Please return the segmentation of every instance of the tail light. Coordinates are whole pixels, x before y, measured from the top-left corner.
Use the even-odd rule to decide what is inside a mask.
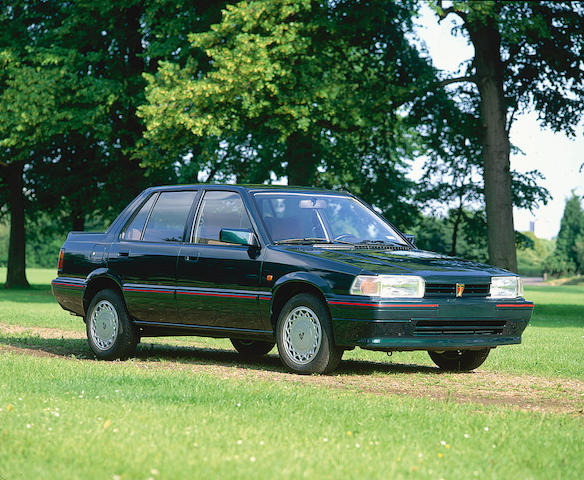
[[[64,249],[61,249],[59,254],[58,263],[58,267],[57,265],[58,270],[62,270],[63,266],[64,253]]]

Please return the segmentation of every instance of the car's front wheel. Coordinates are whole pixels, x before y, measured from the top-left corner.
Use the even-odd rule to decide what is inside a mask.
[[[429,355],[435,364],[443,370],[448,371],[470,371],[475,369],[484,363],[489,354],[490,350],[488,347],[484,349],[476,350],[457,350],[437,352],[435,351],[428,351]]]
[[[104,360],[123,359],[132,355],[135,351],[139,338],[135,328],[130,319],[122,298],[118,293],[110,289],[105,289],[96,293],[89,306],[86,321],[86,331],[89,345],[96,356]]]
[[[329,373],[337,367],[343,354],[343,349],[335,346],[331,326],[330,314],[321,301],[313,295],[304,293],[292,297],[283,307],[278,319],[276,327],[276,336],[279,354],[282,361],[292,371],[303,374],[316,373]]]
[[[244,340],[231,338],[233,339],[230,339],[233,346],[241,355],[247,358],[251,358],[258,357],[265,355],[270,352],[273,348],[275,344],[274,342],[267,342],[251,340]]]

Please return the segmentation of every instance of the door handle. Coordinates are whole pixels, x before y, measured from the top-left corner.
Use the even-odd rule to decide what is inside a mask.
[[[118,256],[122,257],[123,256],[129,256],[129,251],[123,250],[118,252]]]
[[[188,262],[197,262],[199,258],[199,254],[197,253],[196,255],[192,255],[184,256],[184,260]]]

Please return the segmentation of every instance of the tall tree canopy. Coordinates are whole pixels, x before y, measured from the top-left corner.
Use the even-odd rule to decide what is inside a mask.
[[[25,274],[25,202],[34,202],[35,210],[45,210],[58,217],[63,217],[66,229],[82,230],[89,215],[113,216],[133,196],[150,182],[161,183],[175,179],[173,165],[150,172],[148,179],[134,154],[136,144],[142,137],[143,128],[136,114],[136,107],[144,101],[144,71],[154,71],[160,58],[180,60],[188,43],[186,36],[189,32],[207,29],[210,22],[217,19],[224,2],[193,2],[189,5],[177,0],[147,1],[142,0],[65,2],[56,0],[34,2],[18,0],[0,7],[0,158],[2,182],[10,187],[10,195],[0,199],[8,203],[11,221],[11,232],[9,244],[7,287],[27,285]]]
[[[442,84],[466,83],[471,85],[456,92],[472,106],[480,119],[484,184],[490,262],[517,272],[512,205],[512,176],[510,170],[510,150],[509,133],[515,114],[535,107],[543,125],[572,136],[584,110],[584,67],[582,60],[584,41],[584,6],[583,2],[531,1],[518,2],[497,0],[470,2],[461,1],[445,2],[439,0],[434,3],[440,20],[454,14],[460,19],[462,31],[474,48],[475,54],[463,77],[447,79]]]
[[[417,134],[398,109],[413,99],[412,93],[421,85],[430,85],[434,72],[405,38],[411,26],[412,2],[359,1],[321,2],[307,0],[279,1],[256,0],[227,6],[220,23],[205,32],[190,36],[192,47],[206,52],[211,61],[211,69],[202,75],[195,58],[183,67],[173,62],[163,62],[157,74],[148,76],[147,103],[140,111],[147,124],[146,139],[161,152],[168,152],[176,158],[186,156],[198,171],[231,173],[238,181],[259,182],[286,175],[290,184],[347,187],[366,198],[387,213],[405,223],[412,218],[406,208],[412,185],[405,177],[404,161],[412,155]],[[165,160],[164,156],[145,160],[149,165]]]

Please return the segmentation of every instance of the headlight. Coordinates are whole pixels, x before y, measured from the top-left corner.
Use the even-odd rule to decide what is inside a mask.
[[[500,277],[492,277],[491,281],[490,294],[490,298],[515,298],[523,296],[523,287],[521,279],[516,276],[504,276]]]
[[[354,280],[349,293],[356,295],[364,295],[373,297],[388,298],[399,298],[403,297],[420,298],[424,296],[425,284],[423,278],[417,276],[401,275],[381,275],[375,276],[359,275]]]

